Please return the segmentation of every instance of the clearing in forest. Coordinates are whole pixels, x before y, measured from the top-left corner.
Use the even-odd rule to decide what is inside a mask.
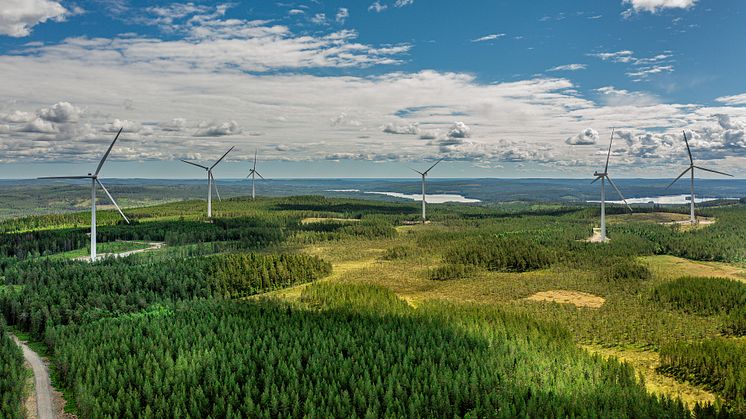
[[[605,299],[602,297],[583,292],[567,290],[549,290],[547,291],[538,292],[526,298],[527,300],[536,301],[546,301],[567,304],[572,304],[578,307],[599,308],[604,304]]]

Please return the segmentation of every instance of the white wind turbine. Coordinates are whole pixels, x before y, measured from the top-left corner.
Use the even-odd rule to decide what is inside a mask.
[[[445,158],[441,158],[426,170],[423,172],[410,168],[412,170],[421,175],[422,181],[422,221],[425,222],[426,220],[426,191],[425,189],[426,177],[430,170],[431,170]]]
[[[252,200],[256,199],[255,198],[255,177],[258,176],[262,179],[264,179],[264,177],[256,170],[257,158],[257,152],[255,149],[255,155],[253,167],[247,176],[247,178],[251,177],[252,179]]]
[[[108,197],[111,202],[116,208],[127,223],[130,224],[128,219],[109,192],[100,180],[98,176],[104,164],[123,129],[124,128],[120,128],[113,141],[102,158],[97,167],[95,173],[84,176],[69,176],[47,177],[41,177],[37,179],[91,179],[91,222],[90,245],[90,258],[91,262],[95,262],[96,258],[96,248],[97,244],[96,237],[96,195],[97,185],[101,187]]]
[[[205,166],[195,163],[184,160],[180,160],[183,162],[206,170],[208,179],[208,189],[207,210],[208,218],[211,218],[212,214],[212,189],[214,185],[217,196],[220,202],[221,200],[215,180],[212,171],[236,146],[230,148],[227,152],[210,167]]]
[[[609,182],[619,195],[629,210],[632,211],[625,198],[609,176],[608,173],[608,167],[613,140],[614,130],[612,130],[605,168],[603,172],[594,172],[595,179],[590,183],[594,183],[600,179],[601,181],[601,214],[600,235],[601,242],[607,241],[606,228],[605,203],[605,181],[608,180]]]
[[[690,163],[689,167],[684,171],[665,188],[668,189],[689,171],[690,173],[690,194],[690,221],[693,225],[697,223],[695,212],[695,200],[694,183],[695,173],[694,175],[695,168],[701,170],[732,177],[733,175],[718,171],[701,167],[695,165],[688,142],[686,132],[683,133]]]

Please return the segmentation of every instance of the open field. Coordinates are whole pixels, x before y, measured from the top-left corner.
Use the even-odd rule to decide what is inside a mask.
[[[164,248],[91,265],[63,259],[86,249],[85,212],[0,222],[5,252],[0,259],[5,284],[0,296],[0,309],[8,322],[28,332],[49,351],[60,385],[75,401],[70,408],[84,417],[147,410],[155,416],[173,413],[174,406],[197,415],[225,416],[229,409],[263,414],[321,412],[331,415],[386,415],[394,412],[492,415],[495,404],[507,396],[494,388],[513,388],[516,395],[541,394],[532,406],[513,398],[511,414],[575,414],[624,412],[629,416],[687,416],[689,409],[721,409],[723,415],[743,413],[743,403],[732,391],[709,386],[707,379],[683,381],[660,367],[659,351],[679,341],[699,342],[742,333],[738,297],[746,294],[745,206],[712,207],[706,215],[719,221],[703,229],[684,231],[643,217],[609,224],[609,244],[583,242],[596,226],[597,211],[584,207],[515,204],[502,207],[431,205],[432,223],[418,225],[419,205],[312,197],[261,199],[231,199],[215,205],[216,218],[210,223],[203,217],[204,202],[192,201],[128,210],[133,226],[119,225],[115,213],[100,212],[99,251],[120,252],[155,241],[167,243]],[[689,287],[708,287],[708,280],[729,288],[729,304],[712,299],[711,307],[733,307],[719,311],[678,298]],[[397,372],[413,368],[407,351],[423,347],[418,363],[434,366],[424,394],[415,389],[426,381],[409,381]],[[155,359],[131,357],[167,343],[175,356]],[[450,356],[424,349],[439,344],[443,333],[453,333]],[[235,382],[254,384],[228,391],[225,405],[215,405],[219,387]],[[395,392],[407,405],[391,405],[386,387],[389,383],[410,383]],[[153,382],[182,368],[192,375],[176,375],[169,391]],[[88,377],[99,364],[117,373],[94,383]],[[233,330],[263,330],[263,347]],[[181,390],[198,387],[202,395],[191,406]],[[366,354],[376,348],[388,362],[386,370]],[[148,365],[149,376],[134,376],[128,365]],[[331,380],[319,372],[332,365],[345,365]],[[250,372],[271,367],[278,375],[258,378]],[[615,397],[604,406],[600,388],[606,386]],[[205,342],[188,338],[187,330],[200,329]],[[358,385],[348,381],[350,373],[369,376]],[[365,373],[345,361],[353,352]],[[107,355],[116,340],[120,362]],[[131,388],[130,396],[110,391],[121,386]],[[246,368],[231,368],[232,358],[241,359]],[[477,381],[470,385],[460,381],[463,373]],[[298,343],[314,339],[316,351]],[[677,281],[682,277],[705,277],[700,281]],[[413,370],[404,376],[426,380]],[[207,357],[203,344],[217,348]],[[492,373],[477,367],[490,364]],[[450,399],[448,407],[436,400]]]

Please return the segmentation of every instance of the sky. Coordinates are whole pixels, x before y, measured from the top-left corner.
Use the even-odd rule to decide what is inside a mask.
[[[241,177],[249,173],[255,151],[259,157],[258,170],[266,177],[408,177],[440,158],[446,159],[430,174],[435,177],[590,177],[603,166],[614,128],[610,173],[616,177],[675,177],[688,163],[683,136],[685,132],[698,165],[746,178],[746,24],[746,3],[741,0],[668,0],[490,1],[416,0],[183,2],[124,0],[1,0],[0,5],[0,179],[85,174],[92,171],[119,129],[124,129],[101,175],[106,177],[201,178],[200,169],[179,162],[180,158],[211,164],[231,147],[236,147],[215,171],[216,177]]]

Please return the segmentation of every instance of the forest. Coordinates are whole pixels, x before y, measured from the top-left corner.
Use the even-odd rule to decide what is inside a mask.
[[[23,410],[22,402],[25,394],[25,383],[27,375],[21,350],[12,340],[6,332],[6,326],[1,318],[0,320],[0,417],[11,419],[21,418]]]
[[[109,417],[444,416],[708,417],[745,415],[742,358],[746,319],[746,206],[731,204],[699,209],[716,223],[695,229],[649,222],[642,213],[638,221],[618,207],[609,207],[609,244],[586,242],[598,220],[597,207],[559,204],[429,205],[430,224],[420,224],[417,204],[302,196],[282,198],[229,198],[215,205],[215,219],[204,218],[204,201],[190,201],[127,209],[132,225],[122,224],[114,211],[99,211],[98,245],[136,241],[165,243],[164,247],[122,258],[105,259],[92,264],[64,256],[88,248],[88,213],[71,213],[0,220],[0,312],[9,325],[26,332],[49,349],[51,364],[69,398],[69,409],[81,417]],[[642,366],[592,354],[594,347],[648,353],[661,357],[654,374],[641,379]],[[712,393],[714,401],[654,389],[645,383],[660,376]],[[535,301],[535,294],[581,292],[598,303]],[[10,344],[1,355],[20,372],[2,383],[11,388],[26,376]],[[20,404],[6,415],[18,417]]]

